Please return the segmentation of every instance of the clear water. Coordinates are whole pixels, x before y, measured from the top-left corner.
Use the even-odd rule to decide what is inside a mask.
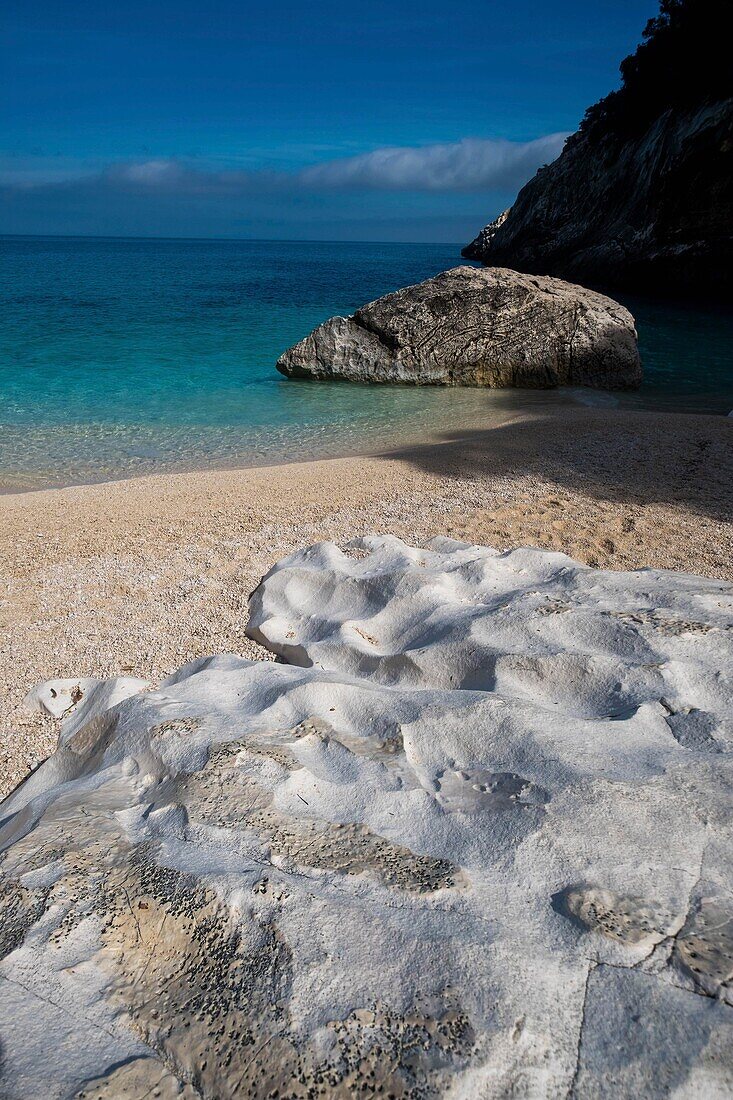
[[[637,318],[646,379],[638,395],[605,395],[590,391],[524,392],[373,387],[286,381],[273,368],[280,353],[328,316],[352,312],[361,303],[460,263],[459,246],[375,244],[31,238],[5,238],[0,241],[0,482],[5,488],[97,480],[168,469],[290,461],[313,456],[373,450],[486,415],[539,404],[575,402],[727,413],[733,406],[733,335],[729,313],[628,301]]]

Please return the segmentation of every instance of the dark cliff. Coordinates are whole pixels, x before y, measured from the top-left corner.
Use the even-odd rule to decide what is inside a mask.
[[[718,0],[663,0],[659,17],[648,24],[641,47],[621,65],[622,87],[588,110],[578,133],[570,138],[558,160],[543,169],[523,188],[510,210],[488,226],[462,251],[465,257],[534,273],[546,273],[597,286],[730,297],[733,253],[733,77],[722,22],[731,5]]]

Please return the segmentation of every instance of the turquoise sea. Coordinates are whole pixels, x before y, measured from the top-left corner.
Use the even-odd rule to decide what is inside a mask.
[[[612,395],[583,391],[528,392],[371,387],[286,381],[273,368],[280,353],[328,316],[350,312],[361,303],[460,263],[460,246],[378,244],[9,237],[0,239],[0,485],[6,488],[92,481],[164,470],[291,461],[306,457],[374,450],[462,424],[469,417],[537,405],[573,402],[723,413],[733,409],[733,330],[730,313],[627,299],[637,319],[645,373],[644,387],[635,395]]]

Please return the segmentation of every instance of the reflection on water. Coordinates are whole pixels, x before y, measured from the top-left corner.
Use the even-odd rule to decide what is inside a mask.
[[[513,411],[571,404],[724,412],[733,408],[730,316],[725,313],[627,301],[637,319],[646,383],[637,394],[605,394],[593,391],[500,391],[377,387],[285,381],[273,368],[281,351],[331,314],[349,312],[365,301],[459,263],[458,249],[445,246],[81,240],[5,238],[0,253],[0,302],[5,320],[0,338],[0,487],[91,481],[158,471],[211,466],[286,462],[311,457],[379,450],[483,419],[501,419]]]

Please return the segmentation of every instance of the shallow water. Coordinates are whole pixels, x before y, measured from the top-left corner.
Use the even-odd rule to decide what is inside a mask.
[[[733,406],[733,337],[729,314],[720,311],[657,305],[636,299],[627,301],[637,317],[646,381],[637,395],[609,395],[589,391],[525,392],[367,387],[286,381],[273,368],[279,354],[327,316],[348,313],[367,300],[460,263],[459,247],[426,245],[33,238],[3,238],[0,244],[0,301],[4,320],[0,337],[0,481],[5,487],[90,481],[170,469],[290,461],[306,457],[373,450],[457,426],[478,415],[504,414],[507,410],[575,402],[727,413]]]

